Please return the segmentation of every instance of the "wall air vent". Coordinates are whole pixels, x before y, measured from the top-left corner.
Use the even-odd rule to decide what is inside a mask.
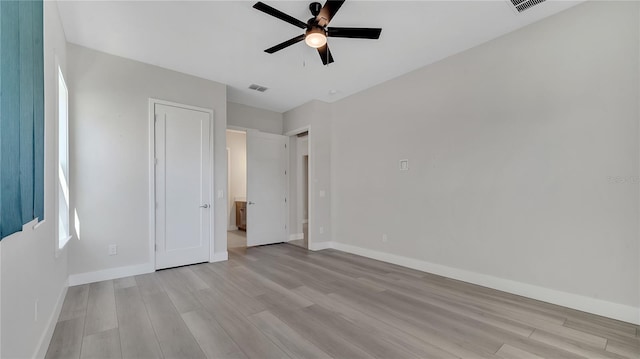
[[[508,0],[508,2],[512,7],[513,9],[519,13],[520,13],[533,7],[545,1],[546,0]]]
[[[255,90],[260,92],[264,92],[269,89],[266,87],[255,84],[251,84],[249,87],[249,89]]]

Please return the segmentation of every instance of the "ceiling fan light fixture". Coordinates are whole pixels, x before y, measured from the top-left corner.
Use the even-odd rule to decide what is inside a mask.
[[[303,39],[308,46],[316,49],[324,66],[334,62],[334,60],[327,42],[327,37],[355,38],[364,39],[379,39],[382,28],[340,27],[328,27],[329,23],[346,0],[326,0],[323,6],[318,2],[314,2],[310,4],[309,9],[313,17],[305,23],[295,18],[260,1],[254,4],[253,8],[293,25],[306,31],[304,33],[264,50],[267,53],[271,54],[303,41]],[[544,0],[509,0],[512,1],[546,1]]]
[[[324,29],[316,27],[313,27],[306,31],[305,39],[305,43],[309,46],[313,48],[319,48],[323,46],[327,43],[327,38]]]

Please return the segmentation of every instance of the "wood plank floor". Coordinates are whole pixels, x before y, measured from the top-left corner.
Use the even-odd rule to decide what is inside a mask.
[[[156,273],[69,288],[46,358],[395,358],[640,358],[640,330],[637,326],[421,272],[332,250],[310,252],[291,245],[282,244],[247,249],[232,248],[228,262],[202,264],[160,271]]]

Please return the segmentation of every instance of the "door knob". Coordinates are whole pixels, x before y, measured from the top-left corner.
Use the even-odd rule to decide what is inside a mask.
[[[255,204],[255,202],[251,202],[251,201],[246,204],[251,205]]]
[[[203,204],[205,205],[201,205],[200,208],[206,208],[204,209],[209,208],[209,205],[207,204]]]

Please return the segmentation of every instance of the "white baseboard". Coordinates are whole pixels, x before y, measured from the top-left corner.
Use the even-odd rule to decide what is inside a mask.
[[[155,272],[154,266],[150,263],[143,264],[113,268],[98,271],[75,274],[70,275],[68,280],[69,286],[73,286],[96,282],[121,278]],[[210,261],[213,262],[226,261],[228,258],[228,253],[225,251],[223,252],[214,253]]]
[[[57,300],[56,305],[48,320],[46,329],[39,340],[38,345],[34,354],[33,358],[41,359],[45,358],[46,354],[52,338],[59,317],[61,312],[68,288],[68,280],[64,285],[64,286]]]
[[[228,227],[228,231],[233,231],[238,230],[238,227],[235,225],[229,225]]]
[[[323,242],[314,244],[310,250],[318,250],[330,248],[422,271],[514,294],[578,310],[619,320],[635,324],[640,324],[640,308],[630,306],[575,294],[492,276],[432,263],[420,260],[336,242]]]
[[[154,265],[148,263],[143,264],[128,266],[107,269],[98,271],[75,274],[69,275],[69,286],[73,286],[107,280],[122,278],[137,275],[151,273],[155,271]]]
[[[304,238],[304,233],[296,233],[294,234],[290,234],[288,240],[288,241],[299,240],[305,239]]]
[[[209,262],[212,263],[216,262],[227,261],[228,259],[228,252],[226,251],[222,252],[218,252],[214,253],[212,257]]]
[[[313,243],[309,243],[309,250],[316,251],[333,248],[335,248],[335,242],[315,242]]]

